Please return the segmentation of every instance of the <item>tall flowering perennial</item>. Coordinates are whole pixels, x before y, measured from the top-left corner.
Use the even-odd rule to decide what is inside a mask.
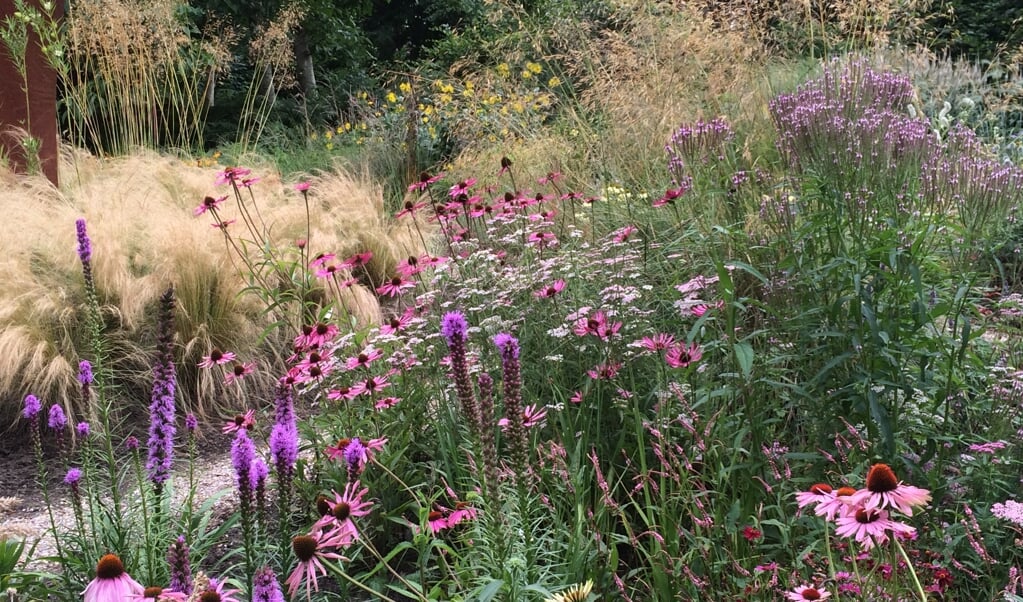
[[[113,554],[106,554],[99,561],[96,568],[96,577],[91,581],[83,592],[84,602],[108,602],[128,600],[135,596],[143,594],[145,588],[131,577],[126,571],[120,558]]]
[[[168,589],[185,594],[190,594],[192,590],[192,577],[190,563],[190,551],[184,535],[179,535],[169,547],[166,559],[170,570],[170,576]]]
[[[237,430],[231,449],[231,457],[236,479],[236,486],[238,491],[246,564],[246,574],[253,575],[253,507],[255,503],[254,471],[253,466],[256,458],[254,445],[245,428]]]
[[[472,432],[477,433],[479,429],[479,412],[469,375],[466,346],[468,327],[464,314],[458,312],[449,312],[442,317],[441,324],[441,333],[445,338],[450,352],[451,366],[457,394],[465,417],[468,422]]]
[[[147,475],[159,496],[164,484],[170,478],[173,459],[176,414],[175,405],[176,375],[172,348],[174,332],[173,315],[175,302],[173,288],[169,288],[161,297],[156,361],[153,368],[154,379],[150,407],[150,423],[148,447]]]
[[[294,470],[298,455],[299,436],[293,404],[293,395],[291,387],[279,385],[275,400],[275,420],[269,439],[269,448],[278,485],[278,518],[283,532],[287,530],[285,526],[290,516],[291,495]]]
[[[500,351],[502,361],[503,389],[506,418],[508,422],[507,430],[509,441],[509,453],[518,478],[524,475],[528,460],[527,445],[527,434],[524,422],[524,412],[521,393],[521,381],[519,353],[519,343],[517,339],[508,333],[500,333],[494,337],[494,343]]]
[[[284,596],[273,570],[266,566],[262,566],[256,573],[253,581],[252,602],[285,602]]]
[[[726,145],[735,137],[731,127],[724,118],[719,117],[709,121],[700,120],[693,123],[683,123],[674,132],[665,148],[669,158],[668,169],[683,192],[691,186],[693,172],[693,168],[716,163],[725,159]]]
[[[480,414],[480,436],[481,452],[484,475],[484,491],[488,499],[495,505],[499,503],[496,496],[499,491],[498,485],[500,468],[495,436],[494,406],[493,393],[494,383],[493,379],[489,374],[484,372],[478,376],[477,382],[479,390]]]

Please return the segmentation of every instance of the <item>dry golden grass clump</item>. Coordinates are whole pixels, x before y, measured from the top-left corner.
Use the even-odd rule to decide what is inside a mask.
[[[82,416],[76,378],[79,357],[87,357],[83,280],[76,250],[75,219],[85,217],[93,247],[93,271],[107,329],[106,337],[120,400],[137,410],[148,405],[149,368],[158,296],[171,284],[177,296],[177,356],[182,396],[189,411],[215,412],[222,375],[196,369],[196,363],[214,347],[234,351],[248,362],[287,353],[288,332],[267,340],[285,347],[278,350],[259,345],[260,335],[271,319],[253,296],[240,294],[245,285],[241,263],[207,214],[195,218],[193,210],[205,196],[229,194],[228,188],[214,186],[217,169],[199,167],[153,153],[105,160],[82,155],[62,166],[64,186],[58,191],[41,178],[0,174],[0,194],[5,200],[5,218],[0,225],[0,277],[5,282],[0,299],[0,424],[13,424],[24,395],[31,392],[50,402],[61,402],[73,418]],[[418,237],[382,214],[383,202],[380,188],[340,172],[315,177],[310,193],[311,235],[306,234],[306,208],[301,196],[268,171],[253,169],[263,179],[251,188],[271,242],[280,252],[298,258],[296,240],[310,238],[310,252],[352,253],[373,250],[374,257],[362,279],[379,283],[405,254],[422,252]],[[347,303],[361,324],[378,323],[381,317],[375,295],[364,286],[355,286]],[[239,220],[227,228],[237,242],[250,238]],[[237,218],[234,200],[224,203],[222,219]],[[264,359],[262,383],[277,376]],[[241,243],[246,249],[259,249],[259,245]],[[258,391],[259,378],[249,385]]]

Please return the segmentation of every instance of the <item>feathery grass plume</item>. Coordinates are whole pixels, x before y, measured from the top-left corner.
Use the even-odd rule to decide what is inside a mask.
[[[148,447],[147,475],[158,498],[166,481],[170,478],[173,461],[174,445],[174,438],[176,431],[176,411],[175,407],[176,373],[173,359],[174,317],[174,290],[172,286],[161,296],[156,359],[153,368],[153,385],[150,409],[150,423]]]

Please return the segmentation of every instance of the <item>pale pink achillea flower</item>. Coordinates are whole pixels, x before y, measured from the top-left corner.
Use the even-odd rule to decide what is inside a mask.
[[[1017,525],[1023,527],[1023,504],[1012,500],[1007,500],[1003,503],[994,503],[991,507],[991,514],[997,517],[1012,522]]]
[[[318,575],[326,575],[326,568],[323,564],[323,560],[349,560],[335,552],[328,551],[332,549],[344,544],[344,535],[336,531],[329,534],[319,531],[314,531],[307,535],[295,536],[292,541],[292,548],[298,560],[298,564],[285,582],[289,589],[289,596],[293,598],[301,586],[305,584],[307,595],[307,599],[311,599],[311,591],[319,591],[317,579]]]
[[[909,517],[913,515],[913,507],[924,506],[932,499],[928,490],[900,483],[889,465],[879,463],[873,465],[868,472],[865,489],[859,490],[852,498],[852,504],[861,504],[867,509],[891,507],[898,510]]]
[[[232,352],[223,352],[216,348],[211,350],[210,355],[204,356],[202,361],[197,365],[202,368],[211,368],[216,365],[223,365],[231,362],[236,358],[236,354]]]
[[[845,514],[840,516],[836,519],[836,535],[853,538],[866,549],[870,549],[876,544],[884,543],[888,538],[888,532],[905,535],[911,535],[915,533],[915,529],[910,526],[890,519],[890,515],[887,511],[875,508],[853,507]]]
[[[96,570],[96,577],[91,581],[83,592],[85,602],[123,602],[131,596],[144,593],[145,588],[126,573],[122,561],[115,554],[106,554],[99,560]]]
[[[827,591],[818,589],[811,586],[802,585],[795,588],[791,591],[785,593],[786,599],[797,602],[804,601],[825,600],[832,595]]]
[[[688,295],[700,291],[708,285],[718,282],[719,278],[718,276],[707,277],[699,275],[684,283],[675,287],[677,291],[684,295]]]

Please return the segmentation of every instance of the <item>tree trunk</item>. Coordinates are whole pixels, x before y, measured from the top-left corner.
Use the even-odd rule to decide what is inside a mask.
[[[315,94],[316,83],[312,55],[309,46],[308,36],[304,27],[300,26],[296,31],[293,40],[293,49],[297,67],[298,81],[304,98],[308,98]]]

